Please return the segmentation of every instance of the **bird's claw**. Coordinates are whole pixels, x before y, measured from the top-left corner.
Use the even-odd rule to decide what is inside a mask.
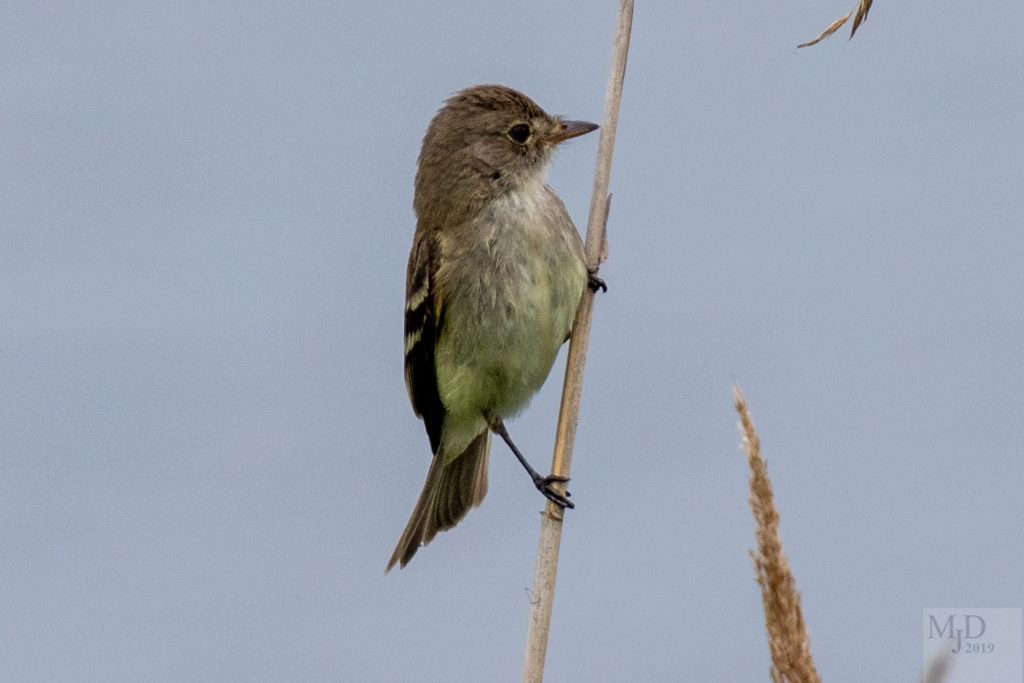
[[[588,287],[596,293],[599,290],[607,293],[607,286],[604,280],[598,277],[596,269],[593,271],[588,271]]]
[[[567,483],[570,478],[554,475],[550,475],[543,477],[537,475],[534,479],[534,483],[538,490],[550,501],[563,508],[573,509],[574,505],[568,498],[572,495],[567,491],[563,494],[554,488],[551,484],[560,483]]]

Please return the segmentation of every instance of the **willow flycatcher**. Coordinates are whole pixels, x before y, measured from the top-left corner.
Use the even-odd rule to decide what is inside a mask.
[[[433,457],[421,495],[387,566],[406,565],[421,545],[429,543],[438,532],[454,526],[486,496],[490,431],[500,436],[509,446],[544,495],[562,507],[573,507],[567,496],[552,484],[564,484],[565,478],[539,475],[527,462],[509,436],[502,420],[521,411],[546,380],[560,346],[567,340],[584,287],[604,285],[586,266],[582,241],[562,201],[545,181],[546,170],[558,143],[597,129],[595,124],[552,117],[522,93],[500,85],[480,85],[456,93],[434,117],[423,140],[415,182],[414,206],[418,219],[407,270],[405,321],[405,377],[414,412],[424,421]]]

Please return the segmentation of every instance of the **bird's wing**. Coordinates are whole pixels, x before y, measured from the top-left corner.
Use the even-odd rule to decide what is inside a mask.
[[[442,302],[436,290],[436,274],[440,248],[436,230],[417,230],[408,262],[405,317],[405,375],[407,387],[414,411],[423,419],[433,452],[437,452],[440,443],[441,431],[445,411],[438,392],[435,362],[435,349],[442,318]]]

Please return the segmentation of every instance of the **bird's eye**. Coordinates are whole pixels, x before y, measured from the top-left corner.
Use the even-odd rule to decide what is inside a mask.
[[[511,139],[517,143],[521,144],[525,143],[530,136],[531,132],[530,126],[524,123],[520,123],[513,126],[509,129],[508,134]]]

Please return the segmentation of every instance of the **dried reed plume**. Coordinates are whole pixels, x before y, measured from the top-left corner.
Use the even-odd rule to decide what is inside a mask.
[[[772,663],[770,671],[773,683],[820,683],[821,679],[815,668],[810,648],[810,642],[801,611],[799,594],[778,534],[779,513],[774,503],[771,483],[760,450],[760,443],[744,398],[738,387],[734,387],[735,406],[739,414],[743,435],[742,446],[747,455],[752,474],[750,482],[751,496],[749,501],[756,521],[757,552],[751,551],[761,591]]]
[[[940,652],[933,655],[928,662],[921,679],[922,683],[943,683],[947,678],[951,670],[951,661],[949,653],[942,653]]]

